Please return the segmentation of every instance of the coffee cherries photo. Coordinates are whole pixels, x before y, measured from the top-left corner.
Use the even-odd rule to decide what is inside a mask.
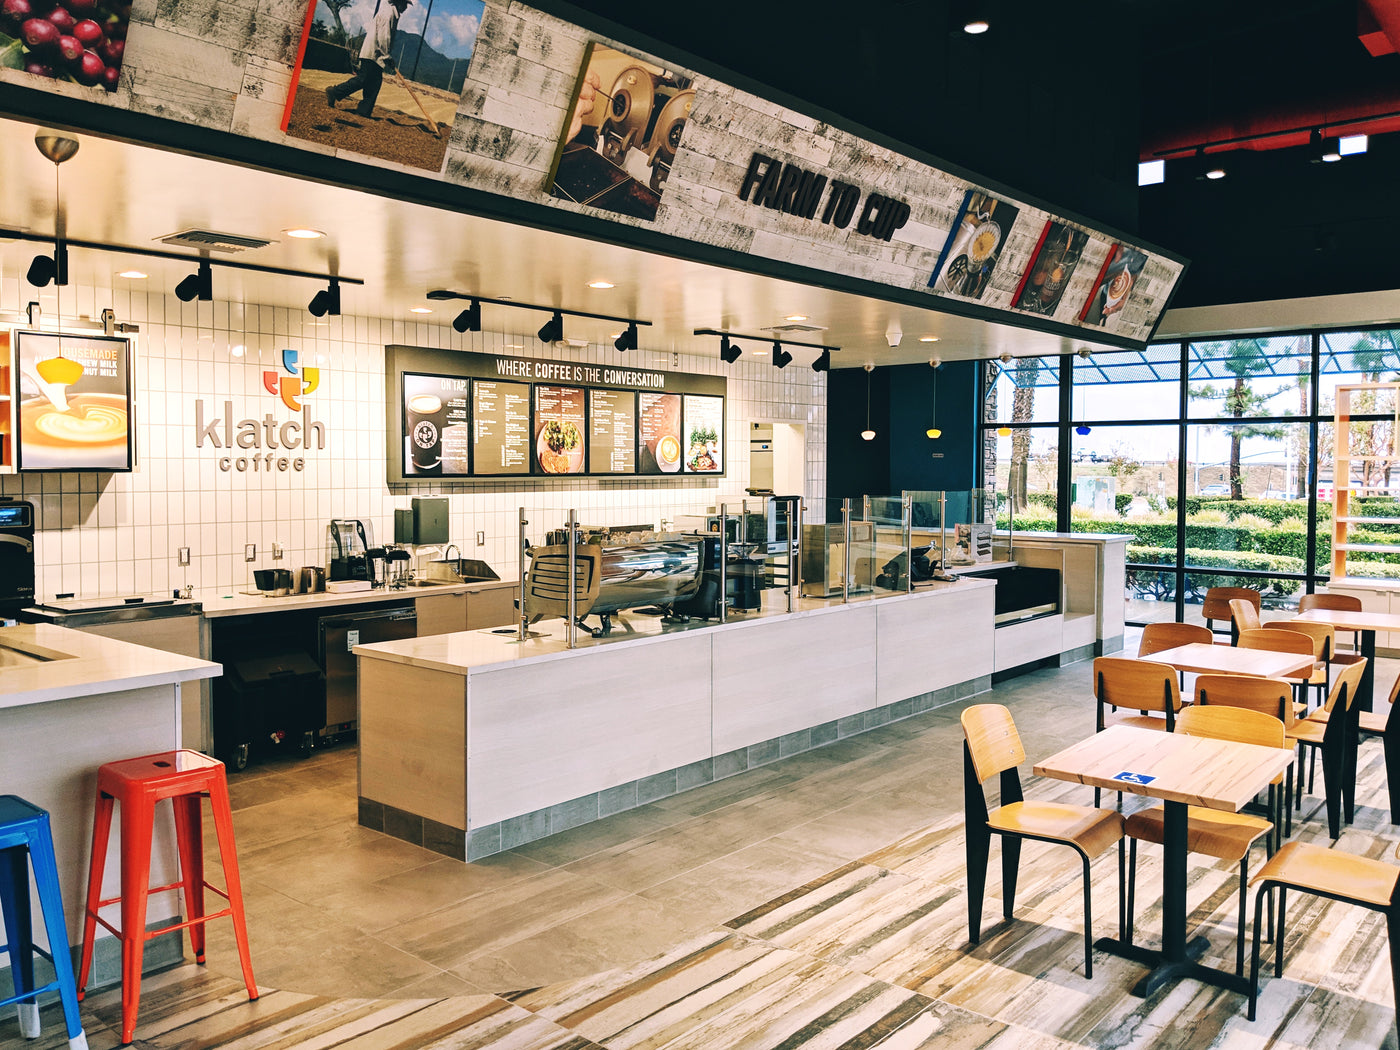
[[[21,68],[32,74],[116,91],[119,81],[131,8],[130,0],[0,0],[0,65]]]

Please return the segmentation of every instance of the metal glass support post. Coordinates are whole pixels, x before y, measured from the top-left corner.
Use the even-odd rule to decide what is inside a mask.
[[[843,499],[842,513],[843,523],[843,560],[842,583],[842,604],[849,602],[850,565],[851,529],[851,499],[848,497]]]
[[[570,650],[575,647],[576,615],[577,515],[575,509],[570,509],[568,520],[568,592],[567,611],[568,615],[567,646]]]
[[[789,522],[791,535],[790,542],[797,542],[797,563],[795,570],[790,559],[789,564],[789,572],[790,576],[796,570],[799,592],[803,582],[802,569],[802,562],[805,543],[802,538],[803,534],[805,514],[805,499],[798,496],[795,500],[795,510],[796,522],[794,527],[792,520]],[[795,526],[795,532],[791,531]]]
[[[728,551],[727,526],[727,504],[720,504],[719,508],[720,530],[719,569],[719,623],[727,623],[727,573]]]
[[[794,564],[794,522],[800,519],[800,500],[795,497],[788,501],[789,505],[787,520],[787,585],[786,590],[787,612],[791,613],[793,609],[793,586]]]
[[[519,539],[518,548],[519,576],[519,627],[518,640],[523,642],[527,635],[528,629],[526,609],[526,580],[527,576],[526,565],[527,554],[529,547],[526,532],[528,521],[525,516],[525,508],[520,506],[518,518],[518,531]]]
[[[912,497],[907,492],[902,495],[901,503],[902,523],[902,543],[906,558],[906,593],[912,593]]]

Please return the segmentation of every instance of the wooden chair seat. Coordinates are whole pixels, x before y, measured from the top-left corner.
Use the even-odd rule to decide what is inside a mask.
[[[1104,728],[1116,725],[1125,725],[1137,728],[1162,731],[1168,731],[1167,720],[1163,717],[1116,709],[1104,712]]]
[[[1358,727],[1361,733],[1381,736],[1385,736],[1388,713],[1360,711],[1358,715]],[[1325,724],[1328,720],[1328,714],[1326,710],[1320,709],[1308,717],[1305,721]]]
[[[1349,900],[1379,908],[1387,907],[1391,903],[1400,873],[1400,868],[1389,863],[1307,843],[1288,842],[1256,873],[1252,882],[1258,883],[1266,880],[1285,887]]]
[[[1235,863],[1243,858],[1254,843],[1273,828],[1273,823],[1263,818],[1241,813],[1234,813],[1188,806],[1187,829],[1187,847],[1190,852],[1203,854]],[[1126,820],[1125,833],[1133,838],[1160,844],[1164,842],[1164,807],[1158,806],[1131,814]]]
[[[988,825],[998,832],[1075,845],[1092,859],[1121,839],[1123,819],[1118,812],[1073,805],[1033,800],[1008,804],[992,811],[988,817]]]
[[[1297,721],[1286,730],[1286,738],[1293,743],[1301,742],[1321,747],[1326,729],[1326,719],[1317,719],[1311,717]]]

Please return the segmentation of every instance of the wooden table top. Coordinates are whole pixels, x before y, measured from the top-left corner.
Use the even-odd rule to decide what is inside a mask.
[[[1289,766],[1293,758],[1291,750],[1126,726],[1113,726],[1033,765],[1037,775],[1224,811],[1236,812]],[[1118,779],[1121,775],[1137,775],[1138,781]]]
[[[1296,614],[1293,619],[1330,625],[1340,630],[1361,631],[1371,630],[1380,631],[1400,631],[1400,614],[1375,612],[1323,609],[1313,609]]]
[[[1147,662],[1162,663],[1181,671],[1249,675],[1264,677],[1300,677],[1312,674],[1314,662],[1310,655],[1277,652],[1270,650],[1247,649],[1206,643],[1191,643],[1160,651],[1143,658]]]

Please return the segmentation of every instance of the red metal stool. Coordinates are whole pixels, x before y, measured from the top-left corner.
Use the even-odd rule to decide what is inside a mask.
[[[120,939],[122,955],[122,1044],[132,1042],[137,1017],[145,940],[156,935],[146,931],[148,893],[184,889],[188,919],[156,933],[188,928],[197,963],[205,963],[205,922],[225,916],[232,918],[243,974],[250,1000],[259,998],[251,965],[224,764],[195,751],[177,750],[102,765],[98,772],[98,789],[82,949],[77,985],[79,999],[83,998],[92,960],[96,925],[100,923]],[[163,886],[149,887],[155,803],[169,798],[173,805],[182,880]],[[228,891],[221,890],[205,882],[202,836],[202,797],[209,797]],[[114,801],[121,802],[121,889],[118,898],[100,898]],[[204,913],[205,888],[228,900],[229,906],[210,914]],[[121,929],[100,918],[99,909],[120,902]]]

